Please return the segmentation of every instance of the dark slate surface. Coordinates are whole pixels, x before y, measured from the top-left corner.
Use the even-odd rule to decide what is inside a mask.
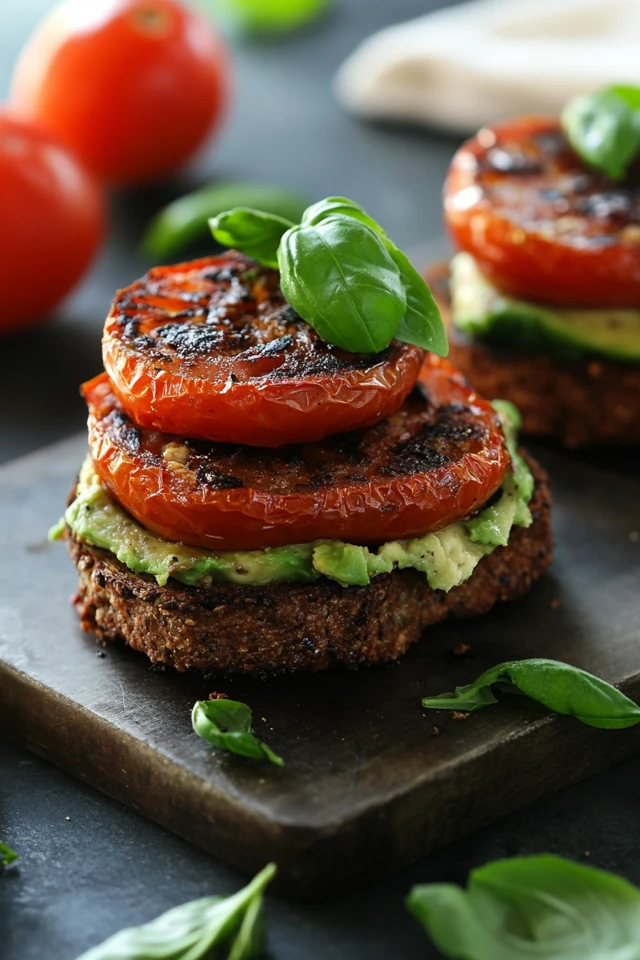
[[[439,192],[454,141],[441,135],[358,124],[338,111],[327,85],[332,72],[359,39],[377,27],[437,5],[419,0],[344,0],[340,9],[322,24],[288,44],[254,45],[239,54],[237,108],[219,143],[179,185],[113,201],[113,240],[88,279],[48,329],[0,345],[4,373],[0,381],[0,459],[7,460],[79,429],[85,416],[75,386],[99,367],[99,329],[114,288],[131,280],[147,266],[134,247],[144,220],[162,200],[208,175],[260,177],[294,185],[315,195],[342,192],[364,202],[402,245],[416,245],[440,233]],[[178,902],[212,892],[231,892],[241,879],[203,853],[24,751],[0,742],[0,835],[21,852],[21,862],[0,877],[0,919],[4,960],[68,960],[122,926],[143,921]],[[427,880],[463,880],[469,869],[495,857],[550,850],[580,859],[589,850],[591,861],[640,882],[639,855],[640,764],[632,759],[613,771],[531,807],[367,891],[323,907],[298,907],[274,900],[270,904],[270,953],[276,958],[402,958],[437,957],[401,905],[410,883]],[[0,94],[5,94],[13,57],[50,0],[23,0],[0,11]]]

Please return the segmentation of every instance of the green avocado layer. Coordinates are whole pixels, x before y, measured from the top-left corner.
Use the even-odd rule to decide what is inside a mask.
[[[75,501],[68,507],[63,521],[51,530],[52,539],[62,536],[66,523],[78,538],[96,547],[108,550],[133,572],[152,574],[161,586],[171,578],[190,585],[207,585],[213,582],[259,585],[275,582],[310,582],[324,576],[344,585],[368,585],[372,577],[398,569],[413,568],[424,573],[431,588],[447,591],[463,583],[470,577],[479,561],[497,547],[506,545],[513,525],[528,527],[532,521],[528,505],[533,492],[533,477],[516,449],[519,417],[514,407],[503,401],[496,401],[495,407],[501,417],[512,461],[497,500],[469,521],[456,522],[438,531],[416,539],[391,541],[372,552],[368,548],[331,540],[251,551],[210,551],[166,540],[149,531],[131,517],[105,490],[89,457],[82,466]]]
[[[515,347],[526,352],[546,352],[569,359],[578,359],[585,356],[598,356],[615,360],[637,363],[640,359],[640,309],[576,309],[554,308],[518,300],[501,294],[481,273],[473,257],[466,253],[459,253],[451,260],[451,297],[453,322],[456,327],[474,338]]]

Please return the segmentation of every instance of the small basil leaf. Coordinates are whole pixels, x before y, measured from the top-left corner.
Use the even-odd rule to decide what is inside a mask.
[[[165,261],[191,244],[208,236],[208,221],[223,212],[238,207],[256,209],[285,219],[295,223],[299,222],[308,203],[308,199],[296,192],[284,187],[239,181],[232,181],[202,188],[175,200],[158,213],[147,227],[142,240],[143,253],[156,262]]]
[[[14,862],[18,859],[17,854],[9,847],[0,840],[0,866],[5,867]]]
[[[471,872],[466,890],[452,884],[427,884],[414,887],[407,900],[407,906],[442,953],[453,960],[524,960],[536,957],[556,960],[638,960],[640,953],[640,890],[625,880],[607,872],[551,855],[537,855],[493,862]]]
[[[378,223],[366,213],[362,207],[353,201],[343,197],[329,197],[314,204],[306,209],[302,218],[302,224],[316,225],[332,216],[338,214],[351,217],[365,224],[384,237],[384,232]]]
[[[242,252],[268,267],[278,268],[278,249],[282,236],[293,226],[292,222],[277,216],[248,208],[238,207],[231,210],[223,212],[209,221],[211,231],[215,240],[222,245],[236,249]]]
[[[248,960],[259,955],[264,943],[263,906],[263,891],[276,873],[275,864],[269,864],[246,888],[227,898],[214,896],[186,903],[165,913],[150,923],[121,931],[100,945],[84,953],[78,960],[205,960],[216,956],[228,960]]]
[[[484,672],[474,683],[458,687],[454,692],[423,699],[423,707],[434,709],[477,710],[497,702],[490,689],[493,684],[512,684],[518,691],[557,713],[573,716],[587,725],[604,729],[621,729],[633,726],[640,722],[640,708],[620,691],[609,683],[569,664],[547,659],[528,659],[500,664]]]
[[[285,297],[302,318],[315,328],[323,340],[351,352],[362,353],[378,353],[388,346],[406,309],[406,296],[399,272],[377,233],[365,224],[349,216],[334,215],[314,225],[304,224],[292,228],[283,237],[278,255],[281,287]]]
[[[196,734],[213,745],[233,753],[246,757],[261,760],[268,760],[278,766],[283,766],[285,762],[264,743],[256,738],[251,731],[252,711],[246,704],[225,699],[196,702],[192,712],[192,725]]]
[[[440,312],[424,279],[413,266],[406,255],[388,240],[386,246],[399,271],[407,295],[407,308],[395,334],[395,339],[421,347],[443,357],[448,355],[449,347],[445,329],[441,317]]]
[[[586,163],[602,171],[610,178],[617,181],[624,179],[630,164],[640,150],[640,88],[620,86],[606,88],[594,94],[579,97],[570,102],[562,114],[562,124],[570,143]]]
[[[282,33],[297,29],[318,16],[332,4],[333,0],[201,0],[225,23],[235,30],[243,33],[256,34]]]

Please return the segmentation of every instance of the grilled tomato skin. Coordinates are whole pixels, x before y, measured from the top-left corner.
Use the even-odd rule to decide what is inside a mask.
[[[129,185],[165,178],[185,163],[224,114],[229,93],[227,52],[206,17],[177,0],[63,0],[45,18],[21,52],[12,80],[11,101],[19,113],[42,124],[68,146],[98,177],[117,185]]]
[[[99,476],[116,499],[145,527],[168,539],[217,550],[250,550],[333,538],[355,544],[371,544],[422,535],[475,512],[499,488],[510,461],[496,414],[488,403],[478,397],[448,362],[429,354],[418,384],[400,409],[375,425],[313,443],[286,446],[277,450],[192,440],[137,426],[120,406],[104,373],[83,386],[89,409],[89,449]]]
[[[394,342],[379,355],[355,355],[325,343],[288,305],[280,292],[277,271],[262,267],[242,254],[231,252],[223,255],[151,270],[145,277],[117,294],[106,322],[103,340],[103,361],[114,391],[126,412],[141,426],[200,439],[272,447],[321,439],[333,433],[352,430],[375,422],[399,408],[415,384],[425,353],[420,347]]]
[[[105,221],[104,201],[100,187],[70,153],[46,132],[34,125],[0,110],[0,303],[0,333],[14,332],[41,322],[81,277],[96,253],[102,239]]]
[[[638,307],[640,303],[640,171],[634,168],[626,184],[613,183],[604,174],[586,167],[566,139],[557,118],[526,117],[483,129],[454,155],[445,187],[445,217],[455,244],[474,256],[484,274],[503,292],[522,299],[561,305],[600,307]]]

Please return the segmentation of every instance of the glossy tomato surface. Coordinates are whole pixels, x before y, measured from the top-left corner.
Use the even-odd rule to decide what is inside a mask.
[[[162,178],[181,166],[202,143],[210,129],[220,121],[227,100],[228,68],[226,51],[206,18],[178,0],[65,0],[47,16],[23,49],[14,74],[10,100],[22,115],[37,120],[69,146],[97,176],[118,184],[129,184]]]
[[[355,355],[328,344],[286,303],[280,291],[278,272],[261,266],[240,253],[232,252],[220,256],[151,270],[144,278],[117,294],[105,326],[102,357],[116,393],[127,413],[140,425],[195,438],[273,447],[289,443],[317,440],[334,433],[371,424],[399,408],[415,384],[425,353],[416,346],[394,342],[380,354]]]
[[[98,249],[104,230],[104,208],[101,190],[94,180],[67,151],[42,130],[5,112],[0,113],[0,333],[15,331],[41,321],[71,289],[81,277]]]
[[[370,544],[425,534],[473,512],[486,502],[501,484],[509,459],[496,414],[446,361],[429,355],[418,384],[400,410],[373,426],[308,444],[292,445],[275,450],[196,441],[138,427],[122,410],[105,374],[84,385],[83,392],[89,407],[89,448],[98,473],[117,500],[145,526],[164,537],[207,548],[226,550],[255,549],[325,539],[337,539],[356,544]]]
[[[556,118],[523,118],[482,130],[455,154],[445,188],[445,211],[447,223],[455,243],[475,257],[483,271],[501,291],[523,299],[566,305],[640,307],[640,179],[637,168],[625,184],[612,183],[605,175],[586,167],[567,142]]]

